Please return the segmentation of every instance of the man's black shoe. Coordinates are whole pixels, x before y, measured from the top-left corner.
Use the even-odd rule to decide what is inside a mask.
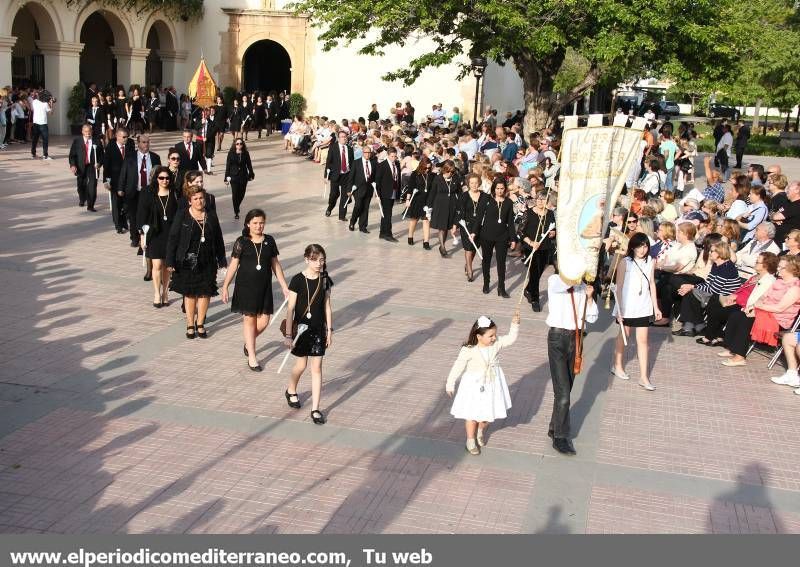
[[[348,228],[351,231],[355,231],[355,229],[354,225],[349,225]]]
[[[359,231],[366,234],[370,234],[370,231],[368,229],[364,228],[360,229],[359,230]]]
[[[540,304],[537,302],[535,302],[531,304],[532,306],[532,310],[535,312],[541,312],[541,309],[542,311]]]
[[[572,444],[568,439],[562,438],[554,438],[552,445],[555,450],[562,454],[569,455],[575,455],[576,452]]]
[[[325,216],[328,217],[332,216],[331,215],[331,210],[329,209],[328,208],[325,212]]]

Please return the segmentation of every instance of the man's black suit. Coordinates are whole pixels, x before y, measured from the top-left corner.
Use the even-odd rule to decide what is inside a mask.
[[[347,162],[343,167],[341,158],[342,148],[337,141],[333,141],[330,145],[326,163],[326,175],[330,182],[330,193],[326,215],[330,213],[336,205],[337,199],[340,199],[339,216],[339,220],[344,220],[346,216],[347,193],[352,185],[351,181],[352,167],[354,160],[354,155],[352,147],[345,145],[346,158]]]
[[[354,206],[352,215],[350,221],[350,227],[354,227],[358,220],[359,230],[367,230],[370,203],[374,192],[373,185],[375,181],[375,175],[378,164],[377,159],[373,157],[368,160],[368,170],[363,157],[355,160],[353,164],[353,173],[352,184],[350,189],[353,193]]]
[[[106,122],[107,119],[105,111],[101,107],[96,107],[96,109],[90,107],[86,112],[86,121],[92,125],[92,136],[99,144],[103,137],[103,126]]]
[[[129,226],[131,242],[138,244],[139,240],[137,218],[139,194],[152,180],[147,177],[143,186],[141,182],[141,164],[138,158],[138,152],[132,152],[126,156],[120,176],[120,186],[124,194],[126,214],[129,222]],[[153,152],[149,152],[149,156],[151,164],[151,172],[161,163],[159,155]]]
[[[109,185],[112,216],[115,228],[119,231],[126,227],[126,221],[123,208],[124,204],[124,195],[121,196],[117,193],[122,190],[119,183],[120,176],[124,162],[123,156],[115,139],[107,145],[104,152],[103,168],[104,172],[104,178]],[[135,153],[135,147],[133,141],[129,138],[124,148],[125,158],[131,153]]]
[[[388,159],[379,164],[376,171],[375,176],[376,187],[380,201],[382,213],[380,236],[384,237],[393,237],[392,230],[392,210],[395,200],[399,197],[400,181],[400,166],[398,161],[394,162],[392,167]]]
[[[207,171],[205,160],[203,156],[203,149],[197,141],[192,142],[191,156],[187,149],[186,144],[182,141],[176,145],[175,148],[180,157],[179,169],[183,172],[197,170]]]
[[[104,158],[103,147],[89,139],[87,148],[87,142],[82,136],[75,139],[72,144],[68,156],[69,165],[77,169],[76,175],[77,189],[80,205],[86,205],[89,210],[93,210],[96,202],[97,194],[97,180],[99,176],[99,170],[96,165],[102,165]]]
[[[166,114],[165,121],[166,131],[173,131],[177,129],[177,123],[179,112],[179,103],[177,95],[170,90],[168,90],[166,94],[165,104]]]

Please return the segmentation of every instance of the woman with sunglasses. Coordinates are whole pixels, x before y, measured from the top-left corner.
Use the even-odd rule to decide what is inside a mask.
[[[235,219],[239,220],[240,207],[245,195],[248,182],[254,180],[254,172],[250,155],[242,138],[237,137],[228,153],[225,172],[225,181],[226,185],[230,184]]]
[[[648,334],[651,318],[661,319],[661,313],[658,307],[654,273],[654,261],[649,255],[650,244],[647,235],[637,232],[630,239],[627,253],[623,265],[619,266],[616,275],[616,294],[617,301],[613,314],[621,326],[617,339],[611,369],[611,375],[627,381],[631,377],[625,372],[623,358],[625,346],[622,333],[629,337],[631,329],[635,329],[635,336],[640,376],[638,384],[647,391],[655,390],[648,377]]]
[[[180,155],[174,147],[170,147],[167,152],[168,158],[167,166],[170,177],[170,189],[175,197],[176,201],[179,200],[182,194],[181,189],[182,187],[183,177],[179,168],[180,160]]]
[[[511,200],[506,198],[508,191],[505,181],[502,177],[497,177],[493,182],[491,190],[491,198],[485,201],[483,205],[478,207],[477,213],[471,231],[479,239],[482,253],[483,293],[488,295],[490,284],[490,270],[493,251],[497,254],[498,295],[505,298],[510,298],[505,289],[506,259],[508,249],[514,250],[516,246],[516,237],[513,206]]]
[[[157,166],[154,170],[151,185],[140,195],[137,216],[141,238],[141,246],[147,259],[152,260],[152,282],[154,290],[153,307],[158,308],[168,305],[168,295],[169,275],[165,261],[168,235],[173,221],[178,210],[178,204],[174,193],[171,189],[172,177],[168,168],[164,166]],[[146,236],[143,232],[146,225],[148,229]]]

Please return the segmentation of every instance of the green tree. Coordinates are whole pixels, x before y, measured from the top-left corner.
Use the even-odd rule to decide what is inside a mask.
[[[789,0],[693,0],[686,2],[658,0],[300,0],[292,6],[299,12],[308,14],[313,24],[319,26],[323,48],[328,50],[343,44],[355,44],[361,54],[379,55],[389,46],[402,45],[420,36],[432,39],[433,48],[412,58],[405,67],[387,72],[383,78],[412,84],[425,69],[455,62],[460,66],[460,78],[471,72],[468,56],[484,55],[499,63],[511,62],[522,79],[527,131],[550,124],[565,106],[596,85],[636,76],[655,76],[667,72],[679,78],[708,74],[713,79],[725,73],[719,70],[734,66],[751,38],[761,30],[751,27],[760,2],[779,2],[790,5]],[[572,81],[569,90],[556,97],[555,80],[570,50],[588,62],[582,77]]]

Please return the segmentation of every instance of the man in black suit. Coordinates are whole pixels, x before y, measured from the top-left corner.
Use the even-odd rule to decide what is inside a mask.
[[[105,147],[103,166],[105,182],[105,188],[110,191],[112,217],[117,233],[121,234],[126,231],[126,222],[124,210],[124,191],[120,185],[119,181],[124,162],[127,156],[136,151],[133,142],[129,137],[128,130],[123,127],[118,127],[115,132],[116,140]]]
[[[93,97],[99,97],[98,93],[96,83],[92,82],[89,85],[85,95],[85,100],[84,109],[88,111],[91,106],[92,106],[91,101]]]
[[[179,112],[180,104],[174,87],[170,86],[166,92],[165,106],[167,115],[165,119],[166,131],[173,131],[177,129],[177,121],[179,117]]]
[[[353,194],[354,206],[349,225],[349,230],[354,231],[356,222],[358,221],[360,232],[367,234],[370,232],[367,230],[369,209],[374,190],[375,173],[378,166],[377,158],[373,157],[373,150],[371,146],[366,145],[363,150],[363,156],[355,160],[353,164],[353,180],[351,190]]]
[[[325,215],[330,216],[333,209],[336,205],[337,199],[340,199],[339,214],[339,220],[346,220],[347,193],[352,185],[351,178],[354,155],[352,147],[347,145],[347,132],[339,131],[337,141],[330,144],[326,164],[326,176],[330,183],[330,191],[328,205]]]
[[[138,137],[137,151],[128,153],[120,174],[120,186],[124,194],[126,212],[129,224],[131,247],[140,247],[139,228],[137,221],[137,215],[139,196],[140,192],[147,187],[150,182],[152,172],[155,167],[161,165],[160,157],[155,153],[149,151],[150,140],[148,134],[143,134]],[[138,254],[143,253],[140,248]]]
[[[96,95],[91,98],[90,105],[86,113],[86,122],[90,124],[92,128],[92,136],[96,143],[100,143],[105,133],[105,127],[107,118],[105,112],[100,106],[99,97]]]
[[[376,188],[379,196],[382,215],[380,233],[380,238],[392,242],[399,242],[392,234],[392,210],[395,200],[399,197],[400,181],[400,168],[397,159],[397,149],[390,146],[387,150],[387,159],[378,165],[375,175]]]
[[[175,145],[176,150],[180,156],[179,171],[184,172],[192,170],[201,170],[206,171],[206,165],[203,153],[203,149],[198,142],[193,140],[194,135],[193,131],[186,128],[183,132],[183,141]]]
[[[103,161],[103,149],[101,145],[96,145],[92,138],[92,125],[87,123],[82,126],[82,136],[77,138],[73,142],[69,152],[68,159],[71,171],[76,177],[79,200],[79,206],[87,205],[87,211],[96,212],[95,205],[97,194],[97,182],[99,175],[99,169]]]

